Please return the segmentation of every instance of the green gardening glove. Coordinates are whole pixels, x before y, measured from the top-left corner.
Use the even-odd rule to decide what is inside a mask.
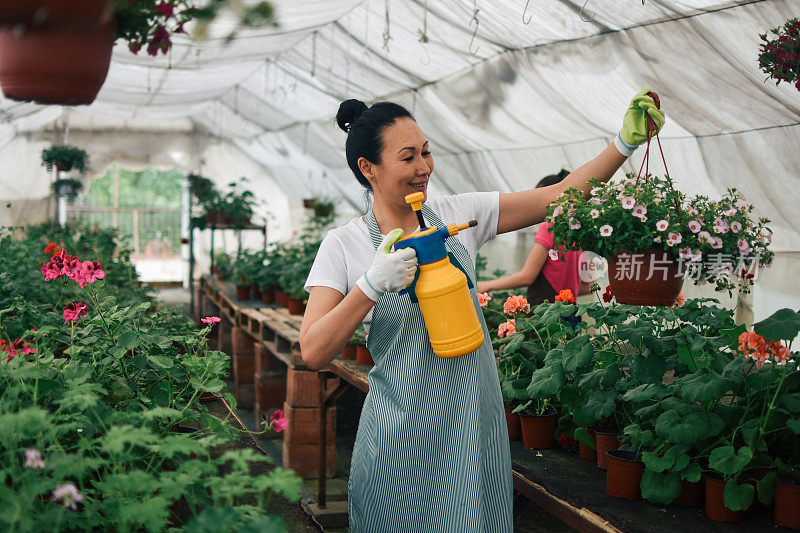
[[[647,125],[655,123],[656,128],[649,133],[650,137],[656,135],[662,127],[665,121],[665,114],[657,108],[653,98],[646,94],[651,91],[647,87],[634,96],[623,119],[623,125],[615,141],[615,145],[622,155],[629,157],[637,147],[647,141]],[[648,115],[652,120],[648,120]]]

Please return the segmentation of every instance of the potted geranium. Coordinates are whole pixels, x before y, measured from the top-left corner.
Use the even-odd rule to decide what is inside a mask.
[[[55,167],[58,171],[66,172],[75,169],[81,173],[85,172],[88,161],[88,157],[87,152],[77,147],[69,145],[53,145],[42,150],[41,155],[42,165],[49,171]]]
[[[766,226],[768,219],[751,220],[752,208],[732,188],[718,203],[701,196],[689,198],[674,189],[670,178],[649,175],[638,177],[631,172],[623,181],[603,183],[593,180],[588,200],[578,189],[570,189],[548,207],[548,221],[553,223],[554,242],[569,250],[581,249],[594,251],[608,259],[611,288],[618,302],[635,305],[673,305],[682,287],[684,275],[688,274],[698,283],[715,282],[718,289],[731,289],[738,286],[746,290],[754,275],[754,271],[771,263],[772,255],[768,248],[771,232]]]
[[[777,85],[781,82],[794,83],[797,90],[800,91],[800,21],[797,17],[786,21],[783,27],[774,28],[769,31],[774,36],[771,40],[767,33],[759,35],[763,42],[760,47],[759,58],[759,67],[768,75],[768,79],[775,79]]]

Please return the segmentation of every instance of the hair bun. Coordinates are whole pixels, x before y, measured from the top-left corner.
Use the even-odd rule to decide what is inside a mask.
[[[352,125],[364,111],[368,109],[367,105],[362,101],[355,99],[350,99],[341,103],[336,117],[337,124],[342,130],[349,133],[349,131]]]

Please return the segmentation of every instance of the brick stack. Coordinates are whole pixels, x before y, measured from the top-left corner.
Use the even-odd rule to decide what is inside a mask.
[[[286,385],[287,373],[285,365],[271,354],[260,342],[256,341],[254,345],[254,361],[255,405],[254,409],[256,420],[261,420],[263,416],[273,409],[282,409],[286,395]]]
[[[318,478],[319,458],[319,423],[320,419],[319,396],[319,379],[316,371],[289,369],[287,373],[286,388],[286,400],[284,404],[284,415],[290,423],[284,433],[283,448],[283,467],[294,469],[297,474],[304,478]],[[335,440],[336,417],[335,407],[329,407],[327,414],[326,476],[335,476],[336,447]],[[328,390],[334,390],[338,384],[339,379],[328,379]]]
[[[239,406],[245,408],[253,408],[255,396],[254,381],[255,366],[254,353],[254,340],[245,330],[239,327],[232,327],[231,332],[232,341],[231,344],[231,359],[234,382],[234,388],[237,401]]]

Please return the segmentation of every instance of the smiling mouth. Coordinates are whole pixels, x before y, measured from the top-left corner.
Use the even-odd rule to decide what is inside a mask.
[[[413,188],[419,190],[423,190],[427,184],[427,180],[426,182],[416,183],[410,183],[409,185]]]

